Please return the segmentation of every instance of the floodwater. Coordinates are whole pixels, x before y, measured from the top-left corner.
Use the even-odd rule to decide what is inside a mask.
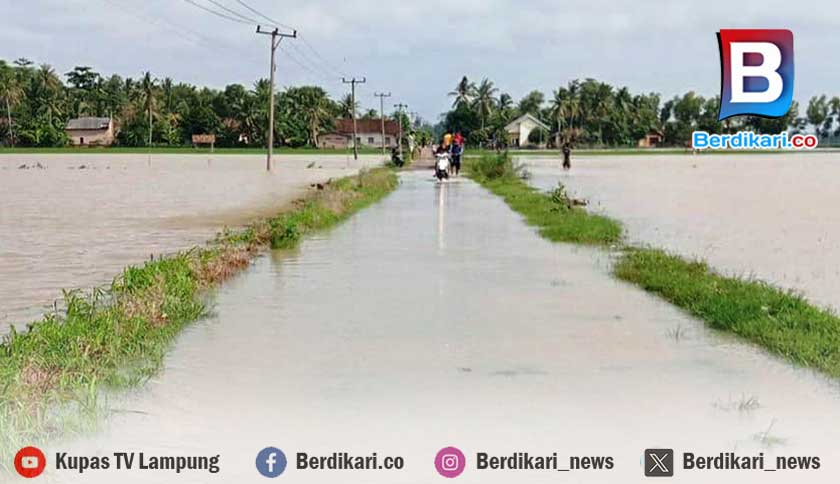
[[[723,273],[758,277],[784,287],[802,291],[810,300],[840,310],[840,184],[840,153],[778,155],[632,156],[578,157],[570,173],[562,173],[557,159],[523,159],[533,176],[532,184],[548,190],[561,180],[575,195],[590,199],[592,209],[622,220],[631,241],[663,248],[686,256],[703,258]]]
[[[342,156],[277,156],[273,173],[266,173],[263,156],[162,155],[118,155],[0,155],[0,323],[0,333],[4,333],[9,324],[19,325],[35,319],[50,308],[63,289],[88,288],[110,282],[125,266],[142,262],[151,255],[183,249],[204,242],[225,226],[241,225],[259,216],[272,213],[304,192],[309,184],[353,173],[361,166],[378,162],[380,157],[364,157],[357,162]]]
[[[782,472],[678,473],[679,482],[836,482],[840,434],[840,387],[769,356],[753,347],[709,331],[674,308],[609,276],[609,253],[544,241],[497,198],[465,179],[437,185],[426,172],[405,173],[398,191],[330,232],[306,239],[296,252],[272,252],[218,291],[214,316],[188,328],[176,342],[159,377],[132,396],[110,402],[116,411],[105,430],[95,436],[55,445],[47,451],[93,456],[125,450],[155,455],[221,455],[221,473],[187,472],[177,477],[178,483],[265,482],[253,465],[260,448],[278,446],[294,462],[296,451],[325,456],[335,452],[404,456],[406,471],[300,471],[290,466],[281,478],[303,483],[343,482],[394,483],[442,482],[433,465],[435,453],[444,446],[457,446],[468,455],[468,467],[458,483],[565,482],[641,482],[643,449],[663,447],[708,454],[731,451],[752,455],[764,451],[773,466],[777,455],[818,455],[824,464],[821,471]],[[615,468],[610,471],[539,472],[475,471],[475,452],[559,454],[561,465],[571,456],[614,456]],[[172,483],[172,473],[147,471],[84,473],[48,471],[46,482],[122,483]]]

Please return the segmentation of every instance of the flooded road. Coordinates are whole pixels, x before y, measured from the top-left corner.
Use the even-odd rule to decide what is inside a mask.
[[[122,450],[142,451],[149,455],[221,455],[221,473],[190,472],[177,476],[178,483],[265,482],[253,465],[258,451],[271,445],[284,450],[292,463],[295,451],[325,456],[335,452],[404,456],[407,471],[299,471],[290,465],[282,479],[304,482],[426,483],[443,481],[433,466],[434,454],[444,446],[459,446],[470,462],[459,483],[557,482],[638,482],[643,479],[639,460],[645,448],[665,447],[708,454],[730,451],[751,455],[764,451],[772,464],[776,455],[819,455],[824,463],[821,472],[682,473],[678,482],[836,482],[840,434],[840,387],[792,367],[752,347],[708,331],[676,309],[610,277],[608,253],[544,241],[501,201],[466,179],[438,185],[424,172],[405,173],[398,191],[328,233],[306,239],[295,253],[271,253],[219,290],[213,317],[187,328],[171,351],[160,376],[129,398],[111,402],[118,411],[101,434],[45,449],[81,455],[102,455]],[[554,472],[476,471],[475,452],[558,454],[562,465],[572,456],[614,456],[616,468],[610,471],[573,471],[560,477]],[[171,473],[150,471],[75,473],[49,471],[45,482],[123,483],[175,483]]]
[[[533,176],[532,184],[544,189],[553,188],[560,179],[575,195],[590,199],[593,210],[613,216],[623,222],[631,241],[663,248],[687,256],[707,259],[713,267],[727,274],[752,275],[781,286],[802,291],[813,301],[840,310],[840,212],[836,209],[840,204],[840,153],[820,154],[670,156],[666,155],[577,157],[572,172],[562,173],[559,160],[547,158],[523,158]]]
[[[360,166],[375,164],[381,157],[364,157],[357,162],[345,156],[301,155],[276,157],[274,172],[266,174],[263,156],[153,155],[150,164],[146,155],[97,155],[0,155],[0,321],[0,333],[5,333],[9,324],[22,324],[37,318],[61,295],[61,289],[88,288],[109,282],[125,266],[142,262],[152,254],[175,251],[203,243],[223,227],[241,225],[259,216],[274,213],[286,203],[301,195],[310,183],[353,174]]]

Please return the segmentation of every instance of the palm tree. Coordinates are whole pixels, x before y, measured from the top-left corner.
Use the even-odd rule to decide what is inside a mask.
[[[481,128],[484,129],[486,120],[492,113],[498,102],[495,95],[499,90],[494,86],[493,82],[486,78],[484,78],[479,86],[475,91],[475,97],[473,101],[473,106],[476,108],[481,119]]]
[[[42,64],[37,71],[36,80],[37,89],[40,105],[39,112],[47,114],[48,123],[51,127],[53,124],[53,117],[62,115],[62,109],[59,96],[63,85],[52,67],[46,64]]]
[[[150,148],[152,144],[153,126],[153,115],[156,108],[155,93],[157,85],[156,84],[156,80],[152,77],[151,73],[146,71],[140,83],[143,96],[143,108],[148,114],[149,127],[148,140],[148,145]]]
[[[167,77],[162,81],[161,86],[163,93],[164,104],[164,108],[166,112],[170,112],[173,110],[171,108],[173,92],[173,80],[169,77]]]
[[[499,98],[498,104],[498,108],[502,111],[507,111],[513,108],[514,104],[513,98],[510,94],[506,93],[502,93]]]
[[[449,96],[455,98],[452,105],[453,108],[469,105],[474,97],[476,89],[474,83],[471,83],[465,75],[460,82],[456,86],[455,90],[450,92]]]
[[[14,136],[12,116],[12,107],[17,105],[23,96],[23,91],[16,77],[13,69],[9,67],[2,61],[0,61],[0,99],[2,99],[6,107],[9,138],[10,145],[14,148]]]
[[[567,106],[566,110],[569,116],[569,128],[570,130],[574,129],[574,122],[578,115],[580,110],[581,99],[580,86],[580,82],[576,80],[569,83],[567,91],[568,91]]]
[[[345,118],[349,118],[353,117],[354,113],[358,111],[359,105],[358,101],[354,102],[352,95],[348,93],[340,100],[338,104],[339,110],[339,116]]]
[[[553,96],[550,107],[552,116],[557,122],[557,133],[555,141],[556,146],[560,146],[561,134],[563,127],[563,121],[568,115],[568,109],[569,105],[567,101],[569,96],[567,88],[560,87],[553,92]]]
[[[594,102],[595,104],[595,111],[598,121],[599,142],[603,145],[604,143],[604,135],[603,133],[605,124],[612,109],[613,101],[613,95],[612,88],[609,84],[603,83],[599,83],[596,90]]]

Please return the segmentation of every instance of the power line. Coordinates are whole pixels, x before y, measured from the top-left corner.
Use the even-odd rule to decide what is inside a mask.
[[[247,22],[255,24],[259,23],[258,21],[252,18],[247,17],[227,7],[219,2],[215,0],[206,0],[227,12]]]
[[[275,26],[282,27],[287,29],[294,30],[292,27],[283,24],[267,16],[249,5],[241,0],[236,0],[238,3],[256,15],[263,18],[271,23]]]
[[[300,39],[307,48],[312,52],[327,66],[334,72],[342,76],[346,77],[346,75],[341,69],[337,69],[318,52],[305,38],[301,36]]]
[[[193,0],[183,0],[186,2],[205,11],[224,19],[235,22],[243,24],[251,24],[256,23],[247,21],[228,15],[224,13],[220,12],[198,3]]]
[[[336,81],[340,79],[341,76],[337,75],[326,69],[321,65],[314,62],[311,58],[307,57],[307,54],[294,44],[287,44],[294,50],[298,57],[302,59],[307,62],[309,66],[318,71],[317,75],[322,78],[332,81]]]
[[[325,66],[330,73],[331,76],[334,73],[339,75],[335,77],[346,76],[340,69],[335,69],[333,65],[328,61],[299,33],[299,38],[308,49],[320,60],[323,65],[321,68]],[[239,4],[254,14],[270,22],[276,26],[282,27],[287,29],[294,30],[293,27],[286,25],[263,13],[250,5],[243,0],[234,0]],[[315,65],[314,61],[312,64]]]
[[[199,44],[196,39],[200,39],[201,35],[196,32],[184,27],[174,24],[163,18],[151,18],[143,12],[133,11],[122,4],[114,0],[102,0],[102,1],[119,9],[134,18],[139,14],[152,24],[159,24],[162,20],[173,33],[197,47]],[[185,35],[184,31],[190,33],[197,38],[191,38]]]
[[[140,9],[136,9],[130,8],[116,0],[101,0],[119,9],[134,19],[141,17],[149,23],[158,25],[166,28],[192,45],[201,47],[201,41],[209,45],[213,45],[230,53],[235,54],[241,58],[243,54],[242,49],[229,42],[224,42],[221,37],[209,37],[189,27],[174,22],[163,16],[155,15],[150,12]],[[251,59],[258,60],[252,51],[248,50],[244,53]],[[193,37],[187,36],[185,33],[191,34]]]

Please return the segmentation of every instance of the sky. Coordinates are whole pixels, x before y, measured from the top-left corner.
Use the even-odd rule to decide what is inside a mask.
[[[398,1],[368,0],[240,0],[266,16],[299,32],[301,38],[284,40],[278,56],[278,87],[318,83],[336,98],[349,91],[341,76],[368,79],[357,87],[357,98],[363,108],[380,108],[375,92],[392,92],[385,109],[392,112],[394,103],[404,103],[425,119],[433,122],[452,105],[448,94],[464,74],[476,82],[486,77],[517,100],[535,88],[551,97],[551,91],[573,79],[591,77],[640,92],[656,92],[667,98],[692,90],[707,97],[720,93],[720,68],[716,32],[722,28],[788,28],[794,32],[795,76],[794,98],[804,105],[813,94],[840,95],[840,63],[835,60],[840,48],[840,5],[834,0],[813,0],[805,3],[746,0],[653,0],[625,1],[518,0]],[[251,86],[257,78],[269,76],[269,37],[256,34],[253,22],[235,22],[200,9],[190,1],[237,19],[218,5],[262,21],[237,0],[0,0],[0,59],[12,60],[21,57],[52,65],[61,74],[78,65],[92,66],[97,72],[137,78],[147,69],[157,77],[217,88],[236,82]]]

